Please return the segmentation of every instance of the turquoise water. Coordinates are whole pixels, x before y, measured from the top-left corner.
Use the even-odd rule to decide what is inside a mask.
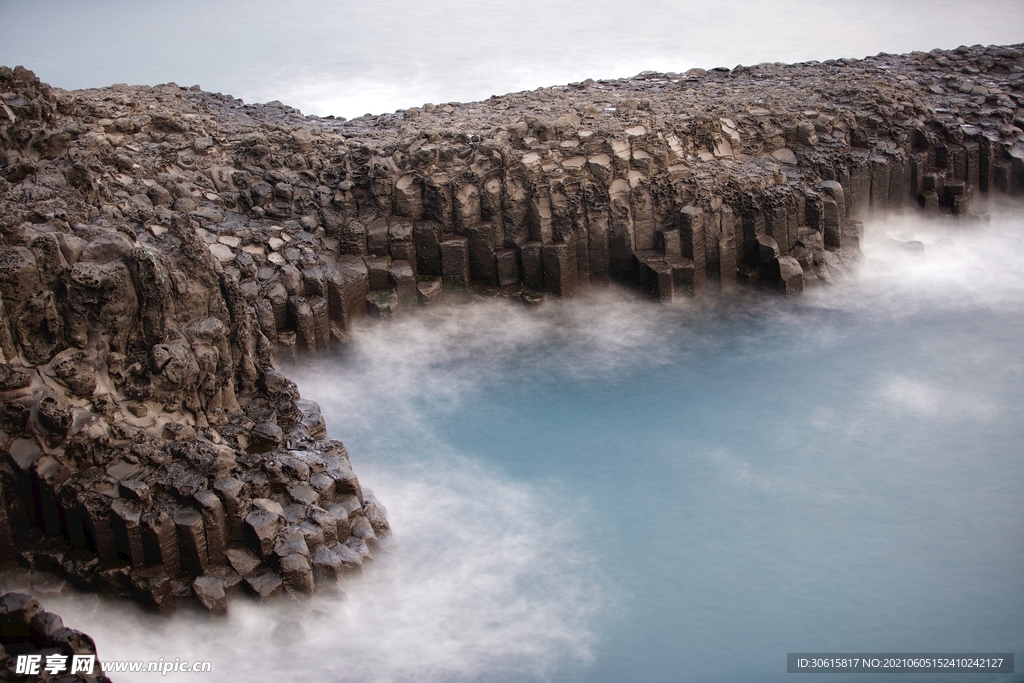
[[[444,490],[444,471],[481,470],[479,486],[453,495],[485,498],[506,486],[524,490],[523,510],[502,513],[491,526],[471,517],[446,521],[462,528],[432,529],[428,546],[473,533],[524,535],[545,561],[509,577],[488,566],[504,602],[517,594],[556,623],[512,634],[540,653],[516,663],[485,654],[462,674],[473,680],[652,681],[784,680],[786,652],[1024,652],[1024,530],[1024,375],[1019,223],[1000,222],[978,233],[917,233],[932,245],[923,261],[875,245],[858,277],[838,288],[791,301],[751,296],[740,302],[655,306],[610,292],[529,312],[497,303],[368,331],[345,363],[298,374],[303,392],[320,400],[329,424],[345,439],[361,477],[390,508],[401,553],[431,561],[403,520],[434,516],[429,499],[408,510],[391,478],[425,477]],[[514,619],[503,603],[479,607],[498,620]],[[920,227],[896,222],[879,228],[892,234]],[[474,607],[464,604],[450,615],[457,620]]]
[[[310,604],[232,602],[226,622],[181,614],[160,620],[121,603],[67,600],[46,606],[94,637],[105,660],[211,660],[218,681],[304,681],[396,683],[498,682],[655,683],[786,680],[786,652],[1024,652],[1024,360],[1024,220],[1018,211],[972,231],[900,221],[870,225],[863,264],[844,283],[791,300],[751,295],[736,300],[653,304],[619,290],[597,290],[573,302],[548,302],[536,310],[504,302],[482,302],[361,329],[346,357],[287,369],[305,396],[320,401],[331,433],[344,439],[361,482],[386,505],[398,547],[361,580],[344,583],[345,596],[318,595]],[[1024,681],[1020,675],[872,675],[871,681]],[[886,246],[885,235],[925,242],[924,259]],[[860,675],[811,674],[798,680],[863,681]]]
[[[560,374],[556,362],[520,367],[515,382],[484,387],[479,398],[455,414],[430,415],[438,429],[457,450],[479,455],[511,477],[527,481],[556,479],[589,509],[579,520],[584,547],[595,557],[607,587],[621,600],[596,627],[600,640],[593,665],[562,676],[580,681],[779,680],[786,651],[1011,651],[1020,647],[1024,626],[1020,572],[1022,559],[1021,375],[1013,371],[979,385],[971,356],[979,350],[1013,352],[1021,333],[998,315],[915,316],[900,323],[867,324],[821,312],[803,321],[834,338],[810,340],[776,320],[733,318],[690,340],[685,315],[671,322],[665,366],[631,363],[620,372],[579,380]],[[945,405],[916,405],[919,377],[939,374]],[[981,407],[964,407],[958,393],[974,391]]]
[[[501,304],[483,304],[360,331],[348,359],[290,370],[305,395],[321,402],[332,434],[346,440],[361,481],[387,505],[399,546],[366,580],[345,584],[346,599],[320,596],[310,606],[233,603],[226,623],[180,614],[158,621],[123,603],[68,600],[45,605],[95,637],[104,660],[212,660],[217,681],[445,682],[452,681],[768,681],[785,679],[785,652],[814,650],[1024,651],[1021,514],[1024,294],[1020,212],[979,231],[944,230],[905,222],[869,226],[870,237],[915,235],[928,244],[923,261],[871,241],[857,278],[792,302],[754,297],[730,304],[656,306],[613,290],[532,311]],[[961,3],[866,1],[811,10],[795,0],[673,3],[537,2],[495,4],[382,2],[258,2],[190,0],[160,4],[8,0],[0,4],[0,64],[24,64],[57,87],[91,87],[117,82],[199,84],[252,101],[281,100],[308,113],[351,116],[586,79],[765,61],[819,59],[1020,40],[1024,3],[977,0],[966,13]]]

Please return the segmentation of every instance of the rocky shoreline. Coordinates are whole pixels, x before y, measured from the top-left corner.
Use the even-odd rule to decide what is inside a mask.
[[[342,442],[329,438],[318,405],[302,399],[277,362],[338,350],[366,318],[394,318],[417,308],[501,295],[536,304],[547,296],[571,297],[590,284],[622,282],[663,300],[756,285],[791,294],[835,280],[856,257],[864,218],[910,210],[961,221],[982,221],[988,196],[1024,194],[1024,46],[979,47],[789,65],[771,64],[573,84],[492,98],[486,102],[431,105],[349,121],[308,116],[279,103],[247,105],[229,96],[171,85],[64,91],[48,87],[23,68],[0,70],[0,565],[52,573],[79,587],[133,598],[159,612],[189,600],[219,614],[236,586],[266,600],[282,592],[299,597],[361,570],[391,540],[386,511],[358,482]]]
[[[0,680],[7,681],[60,681],[68,683],[109,683],[110,679],[103,673],[94,641],[85,633],[65,626],[59,615],[45,611],[37,599],[28,594],[19,592],[8,592],[0,596]],[[35,660],[25,667],[28,659]]]

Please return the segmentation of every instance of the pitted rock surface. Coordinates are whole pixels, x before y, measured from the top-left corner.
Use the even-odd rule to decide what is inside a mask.
[[[841,278],[858,254],[863,219],[893,211],[917,211],[967,222],[985,219],[983,199],[1024,193],[1024,47],[975,46],[926,53],[640,75],[493,97],[485,102],[431,105],[349,121],[308,116],[277,102],[249,106],[229,96],[170,85],[65,91],[49,88],[27,70],[0,68],[0,225],[0,560],[62,573],[77,585],[130,596],[159,611],[190,595],[216,613],[237,585],[264,599],[357,572],[391,536],[384,508],[361,489],[342,442],[329,438],[321,413],[279,370],[276,362],[342,347],[366,316],[390,319],[420,307],[501,294],[535,305],[544,295],[570,297],[590,283],[625,282],[663,300],[758,285],[791,294]]]
[[[60,681],[64,683],[109,683],[110,679],[102,671],[94,640],[85,633],[65,626],[59,615],[45,611],[39,601],[29,594],[20,592],[6,592],[0,598],[0,681]],[[92,656],[91,670],[75,671],[73,658],[77,656]],[[18,657],[35,659],[34,673],[18,672]]]
[[[231,260],[242,239],[228,234],[211,243],[199,217],[165,207],[193,195],[187,190],[155,184],[128,201],[155,220],[136,225],[119,210],[103,214],[105,173],[137,174],[140,166],[123,152],[97,155],[84,123],[91,115],[63,111],[62,98],[24,69],[0,71],[5,120],[0,123],[2,155],[0,258],[0,453],[0,564],[58,573],[78,587],[126,596],[162,613],[188,598],[218,614],[226,609],[226,595],[240,585],[255,585],[254,594],[268,597],[262,587],[276,583],[298,595],[317,587],[308,557],[319,545],[348,542],[356,520],[382,514],[380,505],[362,491],[341,441],[329,439],[318,405],[300,398],[295,385],[276,369],[273,353],[278,335],[265,336],[245,281],[213,247],[223,247]],[[178,114],[152,113],[149,125],[161,130],[178,130]],[[344,568],[363,566],[347,555],[318,579],[332,582]],[[281,326],[291,323],[295,297],[280,299]],[[373,535],[373,551],[389,541],[387,523]],[[46,217],[24,213],[27,207],[56,212]],[[196,197],[194,215],[207,210],[206,199]],[[242,262],[254,275],[257,261]]]

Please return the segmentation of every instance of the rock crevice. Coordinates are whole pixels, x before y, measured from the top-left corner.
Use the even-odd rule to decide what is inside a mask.
[[[858,254],[864,218],[910,210],[965,221],[984,220],[984,199],[1024,193],[1024,47],[974,47],[928,53],[640,75],[493,97],[485,102],[430,105],[353,121],[306,116],[279,103],[247,105],[229,96],[171,84],[68,92],[50,88],[25,69],[0,68],[0,560],[63,574],[80,586],[130,596],[160,611],[187,597],[218,613],[236,587],[265,599],[283,591],[298,595],[360,569],[390,537],[384,509],[359,486],[342,443],[329,438],[318,405],[301,398],[276,362],[343,347],[363,318],[393,318],[421,306],[499,293],[533,304],[544,296],[571,297],[590,284],[621,281],[663,300],[762,285],[790,294],[833,281]]]

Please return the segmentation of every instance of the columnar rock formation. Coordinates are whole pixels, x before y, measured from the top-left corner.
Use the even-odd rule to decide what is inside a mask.
[[[3,248],[0,252],[0,394],[4,408],[0,417],[0,562],[61,572],[80,586],[133,597],[159,611],[171,610],[177,597],[193,597],[212,611],[225,610],[225,593],[242,584],[264,599],[284,589],[299,593],[312,591],[316,582],[358,570],[388,530],[383,508],[363,494],[341,442],[329,439],[317,404],[300,399],[295,385],[272,366],[272,345],[262,333],[259,313],[236,272],[225,269],[188,212],[161,212],[159,221],[138,224],[104,202],[102,159],[80,126],[90,117],[61,115],[62,101],[28,72],[4,70],[0,74],[7,123],[3,128]]]
[[[85,633],[65,626],[59,615],[45,611],[37,599],[25,593],[10,592],[0,596],[0,681],[60,681],[64,683],[109,683],[110,679],[102,673],[94,641]],[[76,670],[75,657],[86,658]],[[17,669],[19,656],[22,660],[25,671]],[[27,658],[34,660],[31,666],[24,666]]]
[[[790,293],[831,280],[857,252],[862,219],[896,210],[978,220],[977,197],[1024,192],[1024,47],[978,47],[950,51],[637,76],[512,94],[477,103],[432,105],[352,121],[304,116],[282,104],[246,105],[232,97],[169,84],[69,92],[49,88],[24,69],[0,69],[0,400],[1,559],[62,572],[82,585],[135,596],[157,609],[169,609],[174,596],[193,596],[214,610],[222,610],[224,590],[242,582],[258,595],[310,591],[317,580],[356,570],[389,531],[382,506],[361,491],[341,442],[328,438],[319,412],[275,366],[276,359],[326,351],[345,343],[363,316],[387,317],[469,293],[569,297],[592,282],[626,281],[663,300],[757,284]]]

